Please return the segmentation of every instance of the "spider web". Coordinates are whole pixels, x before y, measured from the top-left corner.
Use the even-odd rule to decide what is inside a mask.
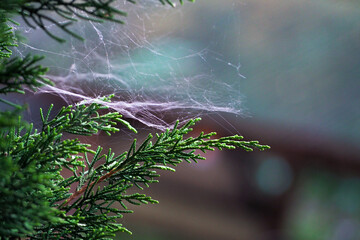
[[[79,21],[73,25],[72,30],[83,37],[86,41],[80,41],[64,33],[53,25],[46,26],[52,33],[67,40],[65,44],[60,44],[49,38],[42,30],[28,28],[25,24],[21,24],[21,29],[28,41],[20,46],[17,54],[24,55],[28,52],[47,56],[42,64],[50,68],[48,78],[55,82],[55,87],[47,86],[40,89],[36,94],[48,93],[58,95],[70,104],[78,102],[99,102],[101,97],[110,94],[115,95],[111,103],[103,102],[103,104],[121,113],[124,117],[134,119],[147,126],[163,130],[170,127],[177,118],[182,122],[194,117],[206,114],[225,112],[240,114],[241,96],[239,90],[240,79],[244,77],[240,74],[240,64],[229,63],[223,55],[212,50],[214,43],[210,41],[207,46],[202,46],[197,40],[181,36],[188,26],[178,24],[171,30],[162,31],[165,23],[172,19],[183,20],[183,12],[191,8],[193,4],[187,4],[174,8],[161,5],[158,0],[148,0],[134,5],[121,0],[116,3],[118,8],[126,10],[128,16],[125,20],[126,24]],[[221,79],[219,71],[236,71],[239,79]],[[216,70],[212,67],[214,62],[219,66]]]

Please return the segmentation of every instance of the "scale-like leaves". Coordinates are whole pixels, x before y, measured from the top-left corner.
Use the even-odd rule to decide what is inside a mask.
[[[33,90],[44,85],[52,85],[51,81],[43,76],[49,69],[36,64],[41,61],[44,57],[27,55],[26,57],[22,58],[3,59],[0,63],[0,82],[1,86],[0,90],[0,94],[17,93],[24,93],[24,86],[26,86]]]
[[[199,149],[203,152],[216,150],[214,148],[223,149],[233,149],[238,147],[248,151],[252,151],[256,148],[260,150],[264,150],[270,147],[260,144],[256,141],[244,141],[242,136],[234,136],[211,139],[216,133],[202,134],[196,137],[190,137],[186,138],[185,135],[192,131],[192,126],[201,119],[195,119],[190,121],[182,127],[175,126],[172,130],[168,130],[163,133],[157,135],[156,139],[152,141],[153,136],[149,135],[147,139],[137,148],[135,139],[128,152],[116,156],[111,150],[106,154],[101,154],[102,148],[98,147],[91,162],[86,154],[86,161],[87,165],[83,167],[81,173],[74,172],[74,177],[78,179],[77,191],[59,205],[61,209],[68,213],[75,210],[81,216],[86,216],[78,221],[84,226],[84,230],[79,230],[79,226],[75,227],[77,232],[81,231],[85,232],[89,225],[94,226],[90,219],[99,224],[100,219],[108,216],[110,222],[116,218],[122,218],[124,213],[129,213],[127,204],[137,204],[159,203],[146,195],[137,193],[128,195],[126,192],[134,186],[143,189],[141,185],[149,187],[149,184],[156,182],[159,175],[157,170],[166,170],[175,171],[171,166],[175,166],[183,161],[191,162],[192,161],[197,162],[206,158],[194,152]],[[116,203],[124,209],[122,210],[112,207]],[[96,163],[104,162],[100,165]]]

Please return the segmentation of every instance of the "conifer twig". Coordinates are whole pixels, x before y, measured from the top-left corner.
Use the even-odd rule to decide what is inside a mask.
[[[251,151],[255,148],[262,150],[269,149],[268,145],[261,145],[256,141],[242,141],[243,137],[238,135],[216,139],[210,139],[215,133],[206,134],[202,133],[196,138],[191,137],[183,139],[184,135],[193,130],[190,127],[200,120],[200,118],[191,120],[181,128],[178,128],[178,121],[175,125],[173,129],[161,134],[157,134],[157,139],[155,143],[151,142],[152,137],[151,133],[140,147],[136,150],[136,141],[135,139],[129,151],[119,156],[126,156],[126,158],[118,157],[120,161],[116,167],[86,184],[64,201],[60,206],[64,208],[72,201],[76,199],[89,189],[93,189],[95,185],[106,180],[111,178],[118,173],[124,177],[124,174],[132,175],[129,180],[137,185],[137,181],[140,180],[146,184],[148,182],[153,182],[153,178],[149,171],[149,169],[155,168],[167,170],[173,170],[165,165],[171,164],[175,166],[184,160],[188,162],[206,159],[199,154],[195,154],[195,150],[200,150],[205,153],[208,150],[212,151],[216,148],[220,149],[233,149],[237,147],[241,148],[247,151]],[[145,169],[145,176],[149,176],[150,180],[147,181],[143,176],[137,179],[138,171],[136,170],[142,167]],[[92,171],[89,168],[88,172]],[[125,172],[128,168],[128,173]]]
[[[114,169],[112,170],[101,177],[96,182],[95,180],[90,183],[89,183],[85,185],[79,190],[74,193],[59,206],[59,208],[65,207],[66,206],[72,201],[82,194],[89,188],[93,188],[94,185],[102,182],[110,177],[114,174],[122,170],[123,169]]]

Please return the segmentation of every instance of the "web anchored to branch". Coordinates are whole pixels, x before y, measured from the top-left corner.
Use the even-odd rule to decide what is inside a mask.
[[[59,95],[69,103],[81,101],[98,101],[99,97],[115,93],[112,103],[106,103],[110,108],[120,112],[126,117],[135,119],[148,126],[163,130],[173,125],[176,119],[185,122],[195,115],[206,114],[210,112],[229,112],[237,114],[241,113],[241,96],[239,91],[241,76],[240,72],[238,78],[226,79],[219,77],[218,71],[224,71],[213,68],[210,62],[215,61],[225,70],[238,72],[241,65],[226,61],[226,57],[212,50],[212,45],[200,46],[196,39],[186,38],[180,38],[175,30],[163,32],[164,23],[173,18],[182,19],[182,8],[157,7],[159,1],[153,0],[142,2],[136,5],[130,4],[126,1],[118,1],[112,4],[117,9],[121,9],[128,14],[125,25],[110,22],[102,23],[94,21],[79,21],[73,28],[67,27],[86,40],[82,42],[66,34],[55,24],[50,22],[44,27],[52,34],[67,40],[62,46],[62,51],[57,51],[58,45],[43,40],[45,33],[25,27],[18,28],[25,30],[29,42],[21,45],[21,50],[18,54],[22,55],[29,51],[48,56],[45,65],[51,69],[47,77],[55,82],[55,86],[42,88],[38,93],[49,93]],[[170,113],[174,117],[170,120],[164,120],[163,115]],[[171,23],[174,29],[185,26],[178,25]],[[87,12],[81,12],[86,17],[92,17]]]
[[[216,133],[201,133],[196,137],[186,137],[192,130],[192,126],[201,119],[193,119],[180,128],[176,122],[174,129],[167,129],[164,133],[156,134],[155,138],[150,134],[139,146],[135,139],[129,150],[119,155],[115,155],[111,149],[103,155],[101,146],[95,151],[90,150],[86,144],[75,144],[78,140],[67,140],[55,142],[51,145],[34,154],[29,158],[24,158],[22,164],[26,165],[43,155],[50,159],[55,158],[54,170],[63,167],[71,171],[73,175],[66,179],[57,179],[57,189],[51,205],[56,207],[65,213],[64,222],[38,228],[39,232],[48,233],[55,238],[59,236],[58,230],[67,227],[67,234],[86,234],[90,230],[107,229],[103,232],[129,231],[114,220],[121,218],[124,213],[133,212],[127,209],[127,204],[140,204],[157,203],[157,201],[143,194],[127,194],[127,190],[134,185],[140,189],[144,186],[148,187],[150,183],[157,182],[158,170],[167,170],[174,171],[173,167],[184,161],[189,162],[206,159],[195,151],[198,150],[203,152],[216,150],[241,148],[246,151],[253,151],[253,149],[265,150],[270,147],[261,144],[257,141],[244,141],[242,136],[237,135],[215,139],[211,139]],[[118,122],[127,126],[130,130],[137,131],[125,121],[121,119],[119,113],[107,113],[101,116],[98,111],[107,107],[97,103],[83,104],[65,107],[52,119],[48,118],[51,114],[51,107],[45,115],[41,109],[41,117],[43,126],[40,134],[30,135],[31,131],[23,136],[29,146],[33,146],[35,152],[37,148],[33,143],[45,142],[50,138],[58,138],[59,134],[65,132],[84,135],[91,135],[100,130],[109,134],[120,130],[114,126]],[[67,191],[73,183],[77,185],[77,190],[70,195]],[[59,154],[55,157],[49,149],[59,149]],[[114,203],[120,203],[123,209],[113,208]],[[100,99],[104,102],[110,101],[111,97]],[[85,153],[84,162],[80,153]],[[92,159],[88,158],[89,153],[93,155]],[[71,155],[71,160],[66,160]],[[46,139],[44,133],[48,133]],[[110,222],[112,227],[108,229]],[[103,186],[98,184],[107,183]],[[68,214],[76,211],[72,215]]]

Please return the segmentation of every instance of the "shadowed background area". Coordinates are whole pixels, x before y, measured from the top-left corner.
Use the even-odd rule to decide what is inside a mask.
[[[235,239],[344,240],[360,240],[360,110],[359,106],[360,46],[360,4],[356,1],[238,0],[201,0],[193,4],[188,3],[174,10],[157,10],[146,15],[149,20],[141,29],[149,27],[154,30],[147,33],[146,42],[135,42],[128,44],[126,55],[118,57],[119,65],[124,66],[123,59],[131,58],[136,65],[113,73],[134,81],[125,86],[114,80],[105,79],[109,89],[105,89],[101,82],[86,84],[89,89],[102,87],[106,94],[119,86],[137,90],[127,95],[123,93],[122,98],[134,100],[134,94],[152,96],[157,92],[156,99],[165,101],[192,98],[185,103],[206,106],[207,101],[219,107],[238,109],[241,100],[241,114],[221,113],[208,113],[202,108],[202,120],[194,131],[216,131],[221,136],[236,134],[244,135],[248,139],[258,139],[261,143],[270,145],[272,149],[266,152],[246,153],[239,151],[210,152],[206,155],[209,160],[195,164],[182,164],[175,173],[161,173],[160,182],[143,191],[160,201],[160,205],[133,207],[136,213],[124,216],[123,222],[134,234],[119,234],[117,239],[177,240],[186,239],[231,240]],[[132,137],[127,131],[110,138],[102,135],[84,139],[94,145],[101,144],[120,152],[126,150]],[[25,97],[30,104],[28,119],[38,121],[38,107],[47,107],[49,102],[64,104],[61,99],[45,94]],[[48,56],[48,64],[54,67],[52,74],[57,75],[62,67],[68,71],[73,63],[45,52]],[[185,113],[167,112],[157,116],[171,121]],[[138,15],[129,14],[128,26],[138,26]],[[139,139],[144,138],[148,129],[134,121],[134,125],[140,129]],[[186,110],[187,115],[198,114],[196,110]],[[38,39],[29,39],[29,47]],[[75,44],[71,42],[67,46],[70,50]],[[174,98],[169,98],[169,88]],[[120,37],[123,26],[119,26]],[[135,47],[142,44],[146,47]]]

